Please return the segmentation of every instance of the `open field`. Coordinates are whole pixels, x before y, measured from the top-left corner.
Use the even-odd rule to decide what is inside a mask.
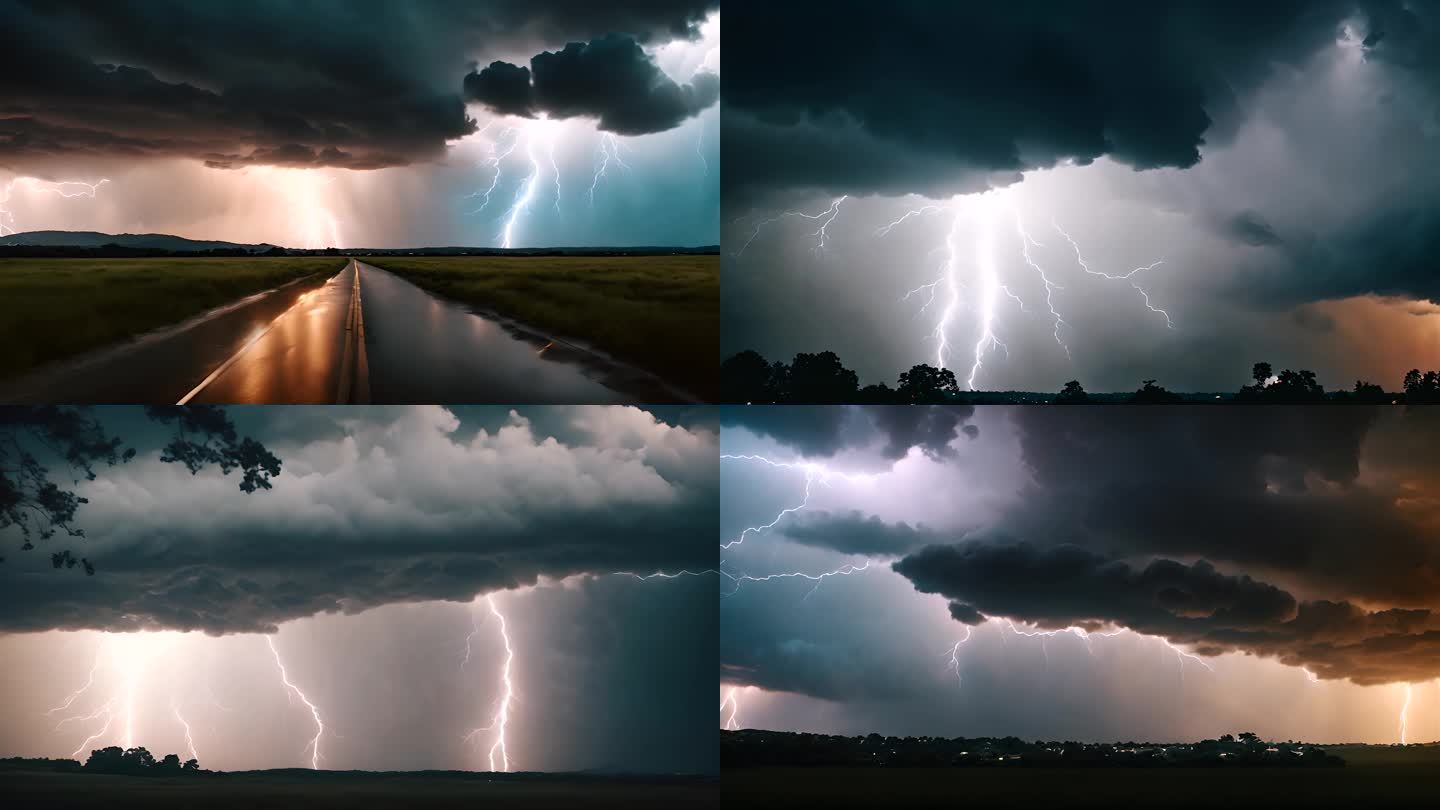
[[[0,356],[0,379],[10,378],[29,370],[175,323],[258,292],[315,274],[317,283],[343,268],[345,260],[337,257],[267,258],[27,259],[0,259],[0,344],[7,348]]]
[[[715,358],[719,340],[719,256],[578,257],[374,257],[366,260],[436,294],[487,311],[508,317],[558,338],[579,341],[645,369],[709,402],[719,397]]]
[[[1373,747],[1362,754],[1349,750],[1336,751],[1348,762],[1343,768],[931,768],[731,768],[723,770],[722,791],[726,807],[773,806],[934,806],[962,801],[971,806],[1231,806],[1297,807],[1422,805],[1432,803],[1440,791],[1440,747],[1430,746],[1428,756]]]
[[[522,807],[532,810],[580,807],[720,807],[720,789],[717,779],[623,778],[529,774],[497,776],[452,772],[390,773],[305,771],[295,770],[192,775],[187,777],[118,776],[0,769],[5,791],[14,807],[56,807],[141,808],[159,810],[166,808],[254,808],[302,806],[315,810],[379,807],[431,808]]]

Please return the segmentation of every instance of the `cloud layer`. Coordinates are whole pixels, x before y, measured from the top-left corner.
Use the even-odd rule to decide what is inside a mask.
[[[99,569],[95,577],[74,578],[38,565],[35,558],[14,559],[1,567],[0,630],[175,628],[219,633],[267,630],[280,622],[321,612],[353,612],[392,602],[471,599],[478,593],[533,583],[540,577],[714,568],[715,434],[705,429],[672,426],[637,408],[578,408],[479,418],[480,428],[443,408],[377,409],[359,417],[336,411],[311,416],[278,411],[254,432],[284,461],[272,491],[246,497],[217,472],[193,478],[148,454],[81,487],[90,502],[79,517],[89,533],[84,550]]]
[[[4,0],[0,12],[7,22],[8,45],[0,57],[5,102],[0,107],[0,162],[13,168],[45,169],[85,162],[171,157],[195,158],[215,167],[262,165],[372,169],[435,159],[448,142],[476,131],[461,97],[464,66],[476,57],[555,41],[620,33],[643,42],[693,36],[699,23],[719,5],[713,0],[592,4],[563,0],[462,3],[434,0],[385,7],[339,3],[254,6],[241,15],[217,6],[164,0],[129,9],[77,1]]]
[[[532,58],[529,68],[498,60],[464,78],[465,98],[482,103],[497,115],[562,119],[577,117],[594,118],[601,130],[623,135],[640,135],[670,130],[716,103],[721,88],[718,74],[704,70],[698,71],[687,84],[679,84],[665,75],[634,38],[614,34],[586,43],[571,43],[558,52],[545,51]]]

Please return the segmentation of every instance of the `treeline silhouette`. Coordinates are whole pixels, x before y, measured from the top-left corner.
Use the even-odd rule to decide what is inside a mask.
[[[755,730],[721,731],[721,767],[906,767],[929,768],[972,767],[1096,767],[1341,767],[1345,760],[1313,744],[1292,741],[1268,742],[1249,732],[1192,743],[1085,743],[1073,741],[1025,741],[1016,737],[990,738],[889,737],[877,734],[853,737]]]
[[[17,757],[0,759],[0,769],[23,769],[37,771],[158,776],[184,775],[202,773],[197,759],[192,758],[182,762],[177,754],[168,754],[157,760],[144,746],[125,749],[114,745],[105,748],[93,750],[84,764],[72,759],[27,758]]]
[[[1183,402],[1188,397],[1160,386],[1155,379],[1143,380],[1140,388],[1129,394],[1091,396],[1078,380],[1067,381],[1057,394],[1031,394],[1024,392],[979,392],[962,390],[953,372],[921,363],[900,374],[894,388],[884,383],[860,386],[857,373],[845,367],[835,352],[797,353],[790,364],[769,361],[756,351],[746,350],[723,360],[720,371],[723,401],[734,403],[878,404],[970,404],[980,402],[1051,402],[1059,404],[1088,403],[1098,399],[1143,404]],[[1352,389],[1326,392],[1313,371],[1285,369],[1276,374],[1266,361],[1252,366],[1253,384],[1243,385],[1236,393],[1215,397],[1225,403],[1299,403],[1440,404],[1440,371],[1410,370],[1402,380],[1402,392],[1392,393],[1370,381],[1356,380]]]
[[[83,768],[87,772],[111,774],[167,776],[199,772],[199,763],[194,757],[182,763],[177,754],[171,753],[158,760],[144,746],[124,749],[116,745],[92,751]]]

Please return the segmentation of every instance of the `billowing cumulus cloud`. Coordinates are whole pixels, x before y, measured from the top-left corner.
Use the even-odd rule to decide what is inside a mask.
[[[89,534],[81,550],[98,568],[95,577],[66,576],[35,555],[20,555],[1,565],[0,630],[172,628],[220,633],[264,631],[282,622],[323,612],[353,613],[387,603],[472,599],[476,594],[580,574],[714,568],[715,433],[667,423],[640,409],[586,407],[463,415],[437,407],[307,414],[289,410],[240,415],[241,424],[283,459],[273,490],[246,496],[217,471],[192,477],[148,452],[80,487],[88,501],[77,518]]]
[[[666,76],[634,38],[614,34],[586,43],[569,43],[560,51],[547,51],[532,57],[529,69],[499,60],[464,77],[466,98],[483,104],[495,114],[560,119],[579,117],[594,118],[599,129],[622,135],[640,135],[668,130],[717,103],[720,90],[720,76],[706,70],[697,71],[688,83],[681,84]]]
[[[340,3],[266,5],[238,14],[220,5],[168,1],[121,7],[109,4],[4,0],[0,14],[6,21],[7,46],[1,53],[0,162],[13,169],[43,170],[104,161],[181,157],[224,168],[252,165],[372,169],[438,159],[449,142],[474,132],[477,123],[467,114],[460,87],[465,65],[477,58],[573,37],[596,37],[618,32],[648,42],[694,36],[701,21],[719,5],[712,0],[591,4],[570,0],[461,2],[430,0],[398,6]]]

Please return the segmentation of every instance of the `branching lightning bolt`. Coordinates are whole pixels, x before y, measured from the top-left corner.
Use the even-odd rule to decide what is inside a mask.
[[[741,687],[735,686],[730,687],[720,705],[720,711],[724,712],[728,704],[731,710],[729,717],[723,723],[723,728],[727,730],[739,730],[738,715],[740,710],[739,699],[739,695]]]
[[[463,738],[468,742],[474,740],[481,732],[494,731],[494,738],[488,753],[489,767],[491,771],[506,772],[510,771],[506,734],[509,716],[510,706],[514,693],[511,671],[514,658],[514,652],[508,632],[505,618],[498,608],[493,595],[487,595],[486,600],[490,613],[498,621],[499,633],[505,649],[505,657],[501,667],[500,677],[502,692],[490,724],[473,730]],[[497,768],[497,752],[499,756],[499,767]],[[467,662],[469,648],[467,639]]]
[[[482,197],[482,204],[472,214],[483,212],[490,202],[492,194],[496,188],[503,172],[502,163],[515,149],[519,142],[519,138],[513,138],[502,152],[498,146],[499,140],[514,134],[516,128],[510,127],[502,131],[495,144],[492,144],[491,155],[484,164],[494,169],[490,186],[482,192],[475,192],[468,197]]]
[[[622,168],[628,171],[631,167],[626,164],[620,154],[619,141],[613,133],[601,133],[597,145],[598,163],[592,179],[592,184],[588,193],[590,205],[593,209],[596,190],[600,180],[607,176],[609,165],[613,161]]]
[[[181,712],[178,703],[172,697],[171,706],[173,715],[183,728],[186,742],[191,759],[194,759],[198,761],[199,757],[193,739],[191,727]]]
[[[324,731],[323,721],[317,708],[296,685],[289,680],[287,672],[271,636],[266,635],[266,641],[273,656],[283,684],[288,691],[294,693],[309,709],[316,725],[316,734],[306,747],[312,751],[312,769],[318,770],[320,758],[319,743]]]
[[[1077,262],[1085,273],[1110,280],[1123,280],[1129,282],[1131,286],[1139,292],[1147,309],[1163,316],[1169,329],[1173,329],[1174,325],[1168,312],[1152,305],[1147,291],[1135,280],[1135,276],[1143,272],[1151,270],[1163,263],[1163,260],[1158,260],[1148,265],[1141,266],[1122,274],[1110,274],[1092,269],[1084,260],[1079,247],[1073,238],[1056,223],[1052,219],[1052,227],[1068,241],[1074,250]]]
[[[847,199],[849,195],[842,195],[831,202],[827,209],[815,214],[811,214],[801,211],[786,211],[769,218],[757,222],[750,235],[734,255],[741,256],[766,225],[772,224],[788,217],[798,217],[819,222],[818,228],[810,236],[819,238],[812,252],[819,253],[825,249],[828,236],[827,228],[838,215],[842,203]]]
[[[9,208],[12,191],[19,184],[34,190],[52,193],[65,198],[84,197],[94,199],[100,186],[109,183],[108,179],[103,178],[93,183],[73,180],[57,181],[50,181],[28,176],[21,176],[12,179],[6,183],[0,196],[0,237],[22,232],[16,227],[15,215]]]

